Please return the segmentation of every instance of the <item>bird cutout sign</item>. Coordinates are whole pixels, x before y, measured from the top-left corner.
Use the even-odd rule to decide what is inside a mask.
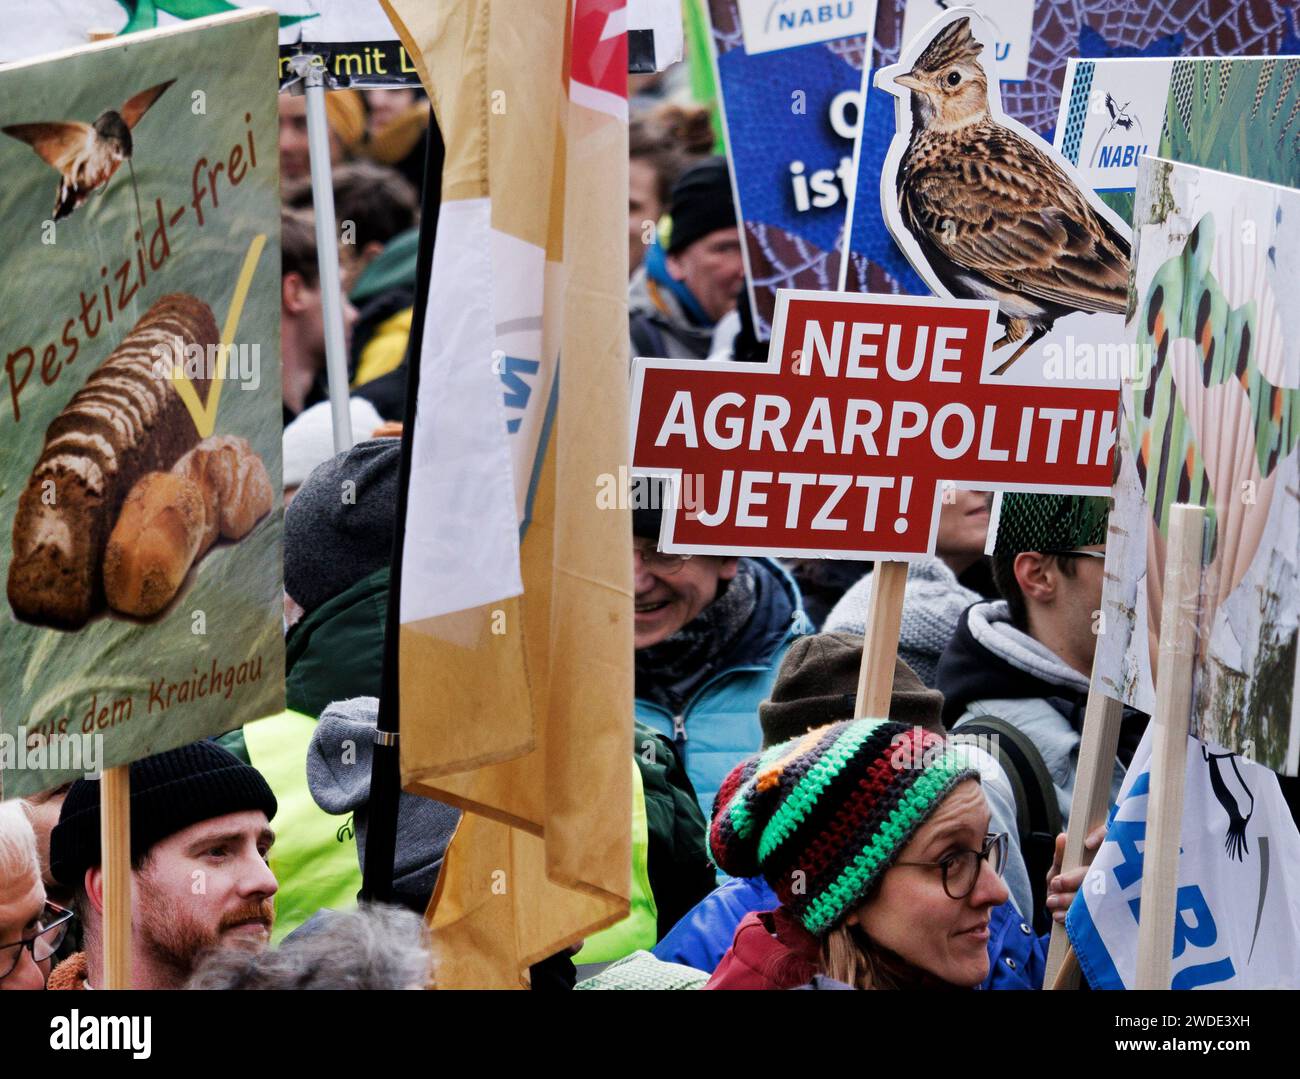
[[[1138,353],[1147,358],[1142,377],[1126,381],[1121,396],[1120,450],[1102,611],[1108,628],[1098,643],[1098,674],[1105,692],[1145,711],[1154,703],[1153,655],[1160,631],[1165,557],[1171,507],[1179,502],[1205,506],[1207,527],[1199,603],[1191,732],[1287,774],[1296,774],[1300,759],[1300,711],[1297,707],[1297,626],[1300,620],[1300,358],[1294,297],[1300,274],[1293,251],[1300,245],[1300,194],[1290,189],[1154,158],[1142,158],[1134,220],[1139,239],[1135,264],[1136,303],[1129,330]]]
[[[874,86],[896,97],[896,131],[879,180],[884,222],[913,267],[937,295],[998,302],[1001,333],[987,360],[991,374],[1066,380],[1097,386],[1118,386],[1124,358],[1119,352],[1128,298],[1130,235],[1127,225],[1084,184],[1075,169],[1045,141],[1002,111],[992,30],[972,9],[956,8],[933,20],[902,52],[899,63],[877,71]]]
[[[155,102],[176,80],[171,79],[134,94],[119,109],[107,108],[91,123],[70,120],[10,124],[0,128],[6,134],[27,144],[60,175],[53,213],[54,221],[68,217],[96,191],[102,192],[125,160],[130,168],[141,237],[145,235],[138,190],[131,164],[134,149],[133,130]]]

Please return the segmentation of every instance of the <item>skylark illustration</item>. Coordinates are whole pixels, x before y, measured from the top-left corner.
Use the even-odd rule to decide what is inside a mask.
[[[107,109],[91,124],[78,121],[55,121],[15,124],[0,128],[4,133],[27,144],[61,176],[52,217],[57,221],[68,216],[85,202],[95,190],[104,188],[124,160],[130,164],[133,152],[132,130],[156,100],[176,80],[172,79],[135,94],[118,109]],[[137,191],[137,217],[139,209]]]
[[[1062,316],[1075,311],[1124,313],[1126,306],[1130,243],[1095,209],[1048,153],[990,116],[986,75],[978,57],[984,46],[973,37],[968,17],[949,23],[926,47],[911,70],[894,80],[911,91],[912,135],[896,175],[901,219],[944,286],[956,297],[997,300],[1006,332],[994,347],[1018,346],[993,372],[1002,374]]]

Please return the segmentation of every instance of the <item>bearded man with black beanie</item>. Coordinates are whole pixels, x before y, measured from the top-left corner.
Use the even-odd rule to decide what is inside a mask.
[[[268,824],[278,810],[275,796],[260,773],[215,743],[206,740],[144,758],[130,765],[131,864],[132,880],[131,988],[170,989],[183,987],[200,955],[213,949],[232,946],[260,949],[269,943],[277,883],[265,860],[275,837]],[[73,892],[73,904],[84,929],[85,951],[73,954],[51,973],[48,989],[103,988],[103,875],[100,842],[100,781],[82,779],[72,785],[51,836],[51,873]]]

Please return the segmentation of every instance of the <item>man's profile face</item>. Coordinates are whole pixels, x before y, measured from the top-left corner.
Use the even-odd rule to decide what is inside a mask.
[[[39,920],[45,905],[45,891],[39,874],[32,869],[20,874],[0,876],[0,970],[7,969],[14,956],[15,949],[3,947],[32,937],[39,926]],[[0,979],[0,990],[43,990],[51,962],[35,963],[30,950],[19,948],[17,964],[12,972]]]
[[[684,283],[710,318],[715,321],[734,308],[744,279],[744,266],[738,228],[730,227],[709,233],[677,253],[667,256],[668,269],[673,278]]]
[[[199,954],[213,948],[235,946],[260,949],[268,945],[275,912],[272,900],[278,886],[266,860],[275,837],[263,812],[251,809],[196,823],[157,843],[135,876],[137,922],[134,928],[142,947],[183,976],[188,974]]]
[[[1086,658],[1090,664],[1096,646],[1097,636],[1095,631],[1096,613],[1101,609],[1102,603],[1104,561],[1100,558],[1078,557],[1072,560],[1074,572],[1072,577],[1062,576],[1060,584],[1062,607],[1068,618],[1073,646],[1080,658]],[[1077,550],[1101,553],[1105,551],[1105,544],[1083,545]]]

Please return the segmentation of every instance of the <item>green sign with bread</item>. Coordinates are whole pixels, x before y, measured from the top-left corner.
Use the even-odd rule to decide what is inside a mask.
[[[0,605],[0,797],[32,794],[81,775],[231,729],[283,708],[281,429],[279,361],[279,216],[275,81],[276,21],[272,14],[237,12],[0,68],[0,218],[6,239],[0,258],[5,287],[0,300],[0,571],[7,601]]]

